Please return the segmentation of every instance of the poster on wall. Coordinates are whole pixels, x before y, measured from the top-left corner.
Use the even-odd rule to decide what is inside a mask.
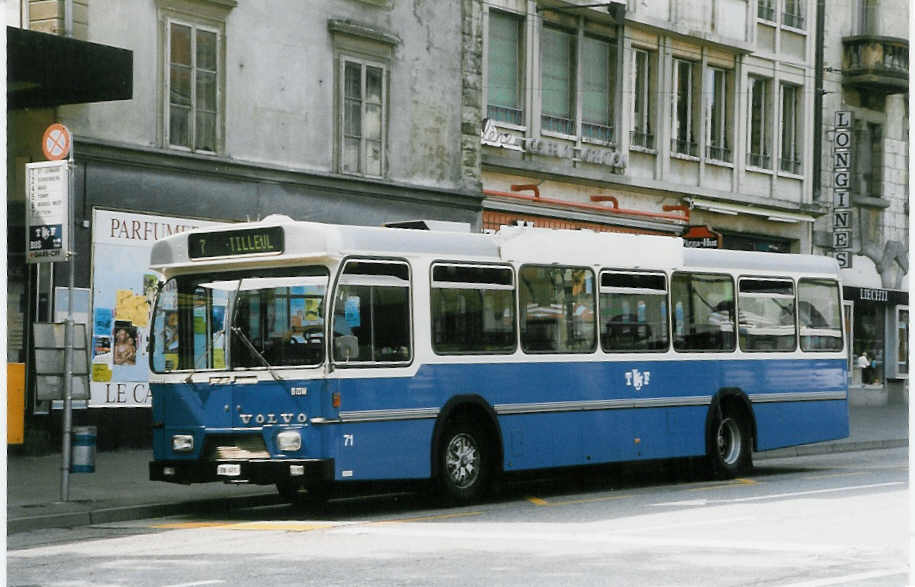
[[[94,209],[92,240],[92,299],[90,396],[89,407],[150,407],[151,401],[148,380],[149,371],[146,344],[149,331],[149,316],[157,285],[157,276],[148,270],[151,248],[157,240],[196,228],[218,225],[219,222],[118,211]]]

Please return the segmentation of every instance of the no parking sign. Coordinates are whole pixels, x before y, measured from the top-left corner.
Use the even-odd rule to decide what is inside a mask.
[[[71,148],[72,140],[71,134],[67,127],[59,123],[53,123],[45,131],[42,138],[42,151],[48,161],[53,161],[60,160],[66,157],[69,153]]]

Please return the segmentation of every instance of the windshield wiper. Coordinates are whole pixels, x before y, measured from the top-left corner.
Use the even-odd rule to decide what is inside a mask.
[[[247,348],[262,364],[277,382],[284,381],[275,371],[263,355],[258,351],[242,329],[237,326],[231,326],[231,332],[238,335]]]

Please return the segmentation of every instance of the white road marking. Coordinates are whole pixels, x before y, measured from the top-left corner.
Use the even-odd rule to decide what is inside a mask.
[[[826,587],[834,585],[847,584],[865,580],[882,578],[897,575],[907,575],[908,569],[904,567],[900,568],[880,571],[875,571],[850,575],[846,575],[809,581],[806,582],[787,584],[780,587]]]
[[[716,505],[732,503],[738,503],[786,498],[791,498],[830,493],[843,492],[865,489],[903,485],[906,483],[901,481],[884,483],[853,486],[796,492],[727,499],[709,499],[687,500],[650,504],[654,506],[673,507],[703,506],[711,504]]]
[[[204,580],[206,581],[201,581],[184,583],[168,585],[164,587],[193,587],[203,585],[223,584],[227,581],[221,580]]]

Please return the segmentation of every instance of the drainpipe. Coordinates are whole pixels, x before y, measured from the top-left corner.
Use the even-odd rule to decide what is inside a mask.
[[[74,33],[73,18],[73,0],[65,0],[64,7],[64,33],[67,38],[72,38]]]
[[[815,73],[814,113],[813,120],[814,135],[813,152],[813,178],[812,193],[814,202],[820,201],[822,197],[822,147],[824,130],[823,123],[824,71],[824,60],[825,0],[817,0],[816,9]]]

